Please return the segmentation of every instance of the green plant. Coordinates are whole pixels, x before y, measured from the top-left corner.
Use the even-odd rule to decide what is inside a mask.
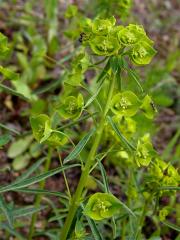
[[[32,156],[36,162],[11,184],[0,187],[0,216],[3,223],[0,227],[20,239],[25,239],[16,229],[24,224],[18,222],[16,218],[31,215],[28,238],[30,240],[35,236],[44,235],[50,238],[63,240],[74,239],[133,239],[140,240],[145,237],[143,230],[146,217],[150,217],[157,229],[149,239],[159,238],[161,223],[179,232],[179,228],[176,224],[172,224],[167,220],[169,214],[174,211],[175,194],[178,189],[179,177],[177,170],[171,163],[164,160],[179,136],[179,131],[162,157],[157,153],[152,143],[149,125],[145,127],[145,132],[141,130],[142,122],[150,124],[157,113],[152,94],[141,83],[134,68],[149,64],[156,53],[153,42],[147,35],[143,27],[133,23],[127,26],[117,25],[115,17],[97,17],[93,20],[83,17],[74,5],[68,7],[64,17],[77,21],[70,23],[70,29],[65,30],[65,35],[72,39],[80,38],[81,45],[73,53],[73,58],[69,67],[63,66],[62,78],[56,84],[62,83],[60,93],[51,95],[47,100],[40,99],[39,93],[44,93],[49,90],[49,87],[36,89],[32,92],[31,87],[43,78],[48,68],[53,69],[51,63],[45,64],[43,60],[48,60],[55,65],[59,63],[46,54],[53,54],[57,48],[57,38],[56,34],[57,24],[57,1],[52,1],[52,5],[47,1],[46,12],[48,23],[48,43],[37,33],[34,37],[35,26],[27,30],[32,51],[31,60],[28,65],[28,57],[24,51],[16,56],[23,68],[21,77],[9,68],[0,67],[0,71],[5,79],[11,80],[15,89],[0,85],[5,90],[27,101],[31,106],[25,114],[30,118],[30,124],[32,131],[28,131],[24,136],[20,136],[18,140],[10,145],[8,152],[9,158],[13,159],[13,168],[17,171],[27,167]],[[27,208],[18,208],[6,202],[3,194],[10,191],[37,194],[34,205]],[[53,215],[47,220],[58,223],[58,227],[49,230],[45,227],[40,231],[36,231],[35,227],[39,211],[47,207],[48,204],[53,210]],[[45,189],[46,179],[58,173],[62,173],[66,189],[64,193]],[[72,194],[66,170],[72,169],[76,171],[77,167],[81,174],[75,193]],[[7,55],[10,50],[5,36],[0,34],[0,53]],[[162,196],[171,196],[171,202],[170,206],[162,208],[159,203]],[[10,134],[4,134],[0,139],[0,147],[4,147],[11,139]],[[44,195],[58,197],[62,208],[57,207],[51,200],[44,197]],[[51,158],[57,158],[60,166],[50,171]],[[120,6],[126,9],[125,16],[131,5],[131,1],[120,1]],[[115,195],[110,187],[114,184],[121,187],[121,193]],[[105,172],[113,167],[117,173],[116,177],[110,176]],[[18,135],[20,133],[1,124],[3,128]],[[16,39],[16,43],[20,43],[24,46],[20,33]],[[37,173],[38,168],[44,163],[44,167]],[[21,87],[20,82],[25,84],[25,91]],[[34,184],[40,184],[36,188],[29,187]],[[27,4],[28,9],[32,11],[32,5]],[[108,1],[114,5],[119,4],[115,1]],[[46,156],[38,160],[36,159],[41,155]],[[54,84],[50,84],[50,90],[54,88]],[[85,79],[89,73],[90,77]],[[106,15],[105,10],[102,15]],[[34,176],[30,177],[33,172]]]

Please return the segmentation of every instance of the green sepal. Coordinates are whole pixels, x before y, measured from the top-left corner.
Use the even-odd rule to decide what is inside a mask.
[[[115,37],[107,36],[108,37],[102,36],[95,36],[90,42],[90,46],[92,50],[95,54],[103,56],[107,56],[116,55],[121,46],[120,45],[118,41]]]
[[[156,107],[155,107],[153,102],[150,96],[146,95],[142,101],[142,106],[141,104],[140,108],[143,112],[145,116],[149,119],[153,119],[154,115],[158,112],[157,111]]]
[[[154,56],[157,52],[153,47],[146,42],[145,41],[141,41],[134,45],[135,46],[131,49],[129,54],[132,61],[134,63],[138,65],[144,65],[149,64]]]
[[[112,112],[118,115],[121,115],[126,117],[130,117],[136,114],[140,106],[141,102],[139,99],[133,92],[129,91],[126,91],[119,93],[114,96],[111,102],[111,108]]]
[[[97,220],[101,220],[112,217],[113,215],[117,214],[121,207],[121,203],[120,202],[116,197],[109,193],[95,193],[90,197],[86,206],[85,205],[84,214],[86,215],[92,219]]]
[[[57,110],[61,117],[63,117],[65,119],[75,119],[79,118],[82,112],[84,104],[84,100],[82,94],[78,94],[78,96],[71,96],[65,97],[65,98],[62,103]]]

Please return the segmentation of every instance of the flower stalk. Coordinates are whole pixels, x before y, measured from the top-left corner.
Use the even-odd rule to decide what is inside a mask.
[[[112,78],[112,80],[109,85],[109,89],[106,104],[104,108],[103,114],[98,126],[96,130],[96,133],[95,140],[89,153],[89,155],[85,165],[83,169],[82,168],[82,173],[79,182],[75,193],[72,199],[68,214],[63,228],[62,228],[60,240],[66,240],[68,235],[69,230],[71,226],[73,219],[80,204],[81,200],[82,193],[89,175],[89,172],[94,162],[96,153],[100,142],[105,123],[106,119],[106,116],[109,110],[115,84],[115,76],[113,73]]]

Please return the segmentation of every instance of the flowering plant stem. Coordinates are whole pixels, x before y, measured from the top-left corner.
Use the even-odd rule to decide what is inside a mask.
[[[89,172],[94,162],[96,153],[100,142],[105,123],[106,119],[106,116],[109,110],[115,84],[115,79],[116,79],[114,74],[112,74],[112,79],[109,85],[109,89],[106,104],[100,121],[98,126],[97,126],[95,139],[91,149],[88,156],[85,166],[83,167],[81,176],[75,193],[71,201],[71,203],[67,217],[63,228],[62,228],[60,240],[66,240],[68,235],[69,230],[78,207],[79,207],[83,190],[85,186],[87,179],[89,175]]]

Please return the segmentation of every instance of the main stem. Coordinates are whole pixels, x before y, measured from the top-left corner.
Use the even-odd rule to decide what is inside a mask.
[[[74,217],[78,207],[79,207],[81,200],[82,193],[86,183],[87,179],[88,178],[90,169],[93,164],[95,160],[95,157],[101,138],[105,123],[106,119],[106,116],[109,110],[111,98],[112,98],[115,82],[115,77],[113,73],[113,78],[109,86],[108,95],[105,107],[103,113],[102,117],[97,128],[94,142],[90,151],[85,165],[82,171],[80,179],[75,193],[71,201],[71,203],[67,217],[64,225],[62,229],[60,240],[67,240],[68,233],[72,223]]]
[[[30,228],[28,238],[28,240],[32,240],[34,232],[35,225],[37,218],[37,212],[33,214],[31,220]],[[44,170],[44,172],[48,171],[50,166],[52,153],[52,148],[49,148],[49,149],[45,165]],[[42,195],[40,194],[36,197],[35,204],[35,208],[38,208],[40,204],[42,199]],[[40,189],[44,189],[45,184],[45,180],[44,179],[41,183],[40,181]]]

